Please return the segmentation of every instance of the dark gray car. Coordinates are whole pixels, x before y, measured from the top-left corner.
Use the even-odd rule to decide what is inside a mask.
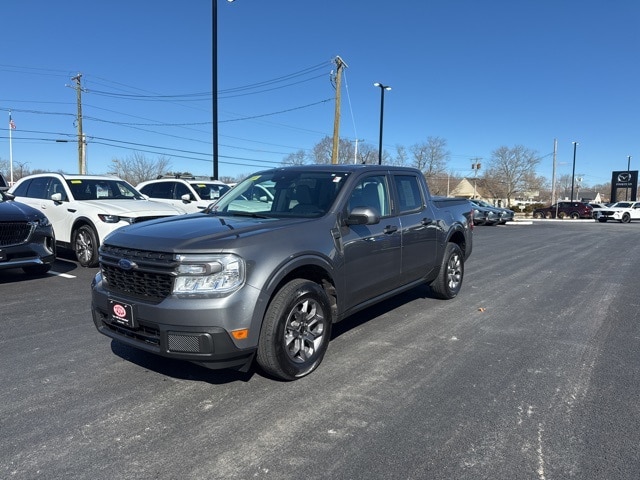
[[[54,232],[51,224],[46,216],[41,212],[27,205],[13,200],[13,196],[0,190],[0,269],[22,268],[25,273],[32,274],[43,274],[50,270],[51,266],[55,260],[56,252]]]

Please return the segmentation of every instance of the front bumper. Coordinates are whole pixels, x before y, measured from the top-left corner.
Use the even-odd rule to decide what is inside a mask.
[[[245,305],[259,305],[259,291],[246,285],[236,293],[240,295],[221,298],[199,299],[169,297],[157,304],[148,303],[132,298],[124,298],[107,291],[99,273],[92,284],[92,315],[95,326],[99,332],[126,345],[165,357],[189,361],[212,369],[235,368],[246,371],[252,362],[256,349],[259,326],[251,328],[254,310]],[[131,316],[135,319],[131,325],[120,323],[112,314],[113,305],[110,301],[131,306]],[[244,340],[234,340],[229,331],[241,328],[249,328],[250,335]]]

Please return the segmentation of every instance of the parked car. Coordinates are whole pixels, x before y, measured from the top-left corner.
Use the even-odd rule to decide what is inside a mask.
[[[592,218],[592,207],[588,204],[582,202],[572,201],[561,201],[548,207],[540,208],[534,210],[532,215],[534,219],[549,218],[555,218],[588,219]]]
[[[622,223],[627,223],[633,220],[640,220],[640,202],[635,202],[623,201],[615,203],[608,207],[597,208],[593,210],[593,217],[595,220],[603,223],[609,220],[616,220]]]
[[[83,175],[71,175],[56,173],[42,173],[21,178],[9,191],[18,200],[43,212],[52,223],[58,246],[69,248],[74,251],[80,264],[86,267],[94,267],[98,265],[98,248],[107,234],[122,226],[147,220],[182,214],[186,212],[172,206],[148,200],[130,184],[116,177]]]
[[[474,225],[485,225],[489,226],[497,224],[499,220],[499,217],[497,212],[491,209],[486,208],[478,205],[472,202],[469,202],[473,212],[473,219]]]
[[[224,195],[231,187],[220,181],[211,178],[183,177],[172,177],[163,177],[153,180],[142,182],[135,188],[152,200],[173,205],[190,213],[202,211],[209,205]]]
[[[15,201],[13,196],[0,189],[0,269],[20,268],[27,274],[41,275],[49,271],[56,257],[56,249],[54,232],[51,224],[46,216],[40,211],[25,204]]]
[[[496,207],[484,201],[476,199],[470,199],[470,202],[480,207],[494,211],[497,215],[498,219],[496,223],[499,224],[505,224],[509,221],[513,221],[515,216],[515,212],[509,209],[504,208],[500,207]]]
[[[7,181],[3,175],[4,174],[0,173],[0,191],[7,191],[9,188],[8,182]]]

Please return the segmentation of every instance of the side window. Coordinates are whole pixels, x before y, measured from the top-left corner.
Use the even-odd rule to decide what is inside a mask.
[[[26,197],[28,189],[32,180],[26,180],[23,182],[18,186],[16,188],[14,192],[13,191],[14,195],[19,196]]]
[[[185,185],[181,183],[176,183],[175,186],[175,199],[181,199],[182,195],[188,194],[191,200],[194,200],[193,195],[186,185]]]
[[[48,189],[47,198],[51,198],[52,194],[60,193],[62,196],[62,201],[67,201],[67,196],[64,187],[61,181],[56,178],[52,178],[49,184]]]
[[[148,185],[144,187],[143,192],[150,197],[153,198],[172,199],[173,197],[172,193],[173,189],[173,182],[159,182],[154,184]]]
[[[423,200],[417,176],[409,175],[398,175],[393,177],[398,197],[398,209],[400,213],[403,213],[417,210],[423,207]]]
[[[31,198],[48,199],[48,195],[47,197],[49,178],[47,177],[38,177],[33,179],[29,185],[26,196]]]
[[[359,181],[352,193],[349,202],[349,211],[356,207],[367,207],[376,209],[382,217],[389,215],[389,203],[388,186],[384,175],[367,177]]]

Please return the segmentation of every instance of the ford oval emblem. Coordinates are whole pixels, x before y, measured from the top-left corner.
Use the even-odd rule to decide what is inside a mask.
[[[137,268],[137,264],[127,259],[121,259],[118,261],[118,265],[121,269],[126,270],[131,270],[135,268]]]

